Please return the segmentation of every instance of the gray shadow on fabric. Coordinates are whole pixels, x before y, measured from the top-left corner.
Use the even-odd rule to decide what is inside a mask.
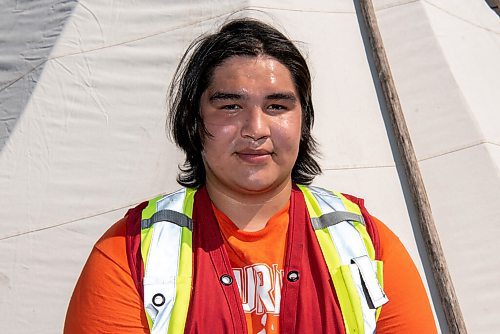
[[[422,262],[431,297],[439,324],[442,333],[449,333],[445,316],[440,300],[438,290],[434,278],[419,225],[418,218],[414,205],[412,195],[399,152],[391,122],[386,106],[383,92],[373,56],[369,38],[360,3],[360,0],[353,0],[362,38],[366,56],[370,69],[371,75],[376,92],[379,105],[390,145],[392,155],[393,155],[398,176],[401,186],[417,247],[418,252]]]
[[[23,112],[37,84],[45,64],[65,25],[73,10],[78,2],[77,0],[46,0],[24,1],[8,0],[2,2],[0,14],[0,142],[0,153],[6,144]]]

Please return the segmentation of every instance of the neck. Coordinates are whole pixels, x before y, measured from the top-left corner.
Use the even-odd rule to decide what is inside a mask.
[[[283,208],[290,198],[292,184],[291,180],[285,182],[275,189],[261,193],[237,193],[219,186],[211,182],[207,178],[206,187],[210,197],[215,206],[227,216],[240,230],[249,231],[257,231],[263,229],[266,225],[270,218]]]

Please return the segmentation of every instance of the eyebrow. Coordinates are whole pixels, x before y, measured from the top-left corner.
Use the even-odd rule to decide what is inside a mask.
[[[209,99],[210,101],[221,100],[238,100],[242,99],[244,95],[239,93],[229,93],[219,92],[215,92],[215,93],[211,95]]]
[[[215,93],[211,95],[209,99],[210,101],[221,100],[239,100],[247,98],[246,94],[238,93],[215,92]],[[290,92],[277,92],[279,93],[274,93],[266,96],[265,98],[269,100],[288,100],[293,102],[297,100],[296,95]]]
[[[287,92],[281,92],[272,94],[266,96],[266,99],[273,100],[288,100],[293,102],[297,100],[295,94]]]

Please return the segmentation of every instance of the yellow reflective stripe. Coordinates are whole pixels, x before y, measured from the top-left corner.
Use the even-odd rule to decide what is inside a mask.
[[[189,306],[192,282],[192,233],[188,228],[184,227],[182,229],[179,263],[179,269],[176,284],[176,295],[169,325],[168,333],[183,333],[184,331]],[[191,212],[192,210],[192,204],[191,206]]]
[[[141,229],[141,255],[143,260],[144,268],[146,268],[147,261],[147,257],[153,233],[153,226],[149,226],[151,227],[145,229]],[[141,214],[141,220],[147,219],[151,218],[156,211],[156,207],[157,203],[163,196],[159,196],[149,201],[147,206],[143,210]]]
[[[340,257],[334,245],[327,228],[316,230],[315,233],[327,265],[339,302],[346,330],[346,333],[360,333],[358,330],[359,326],[356,318],[354,309],[351,300],[351,296],[345,281],[344,276],[341,270],[342,269]]]
[[[144,268],[146,268],[147,262],[147,257],[151,242],[153,233],[153,226],[145,229],[141,229],[141,254],[143,261]],[[164,196],[159,196],[149,201],[147,206],[142,211],[141,216],[141,220],[151,218],[156,211],[156,203]],[[153,324],[152,320],[147,312],[145,312],[146,317],[148,322],[148,325],[151,330]]]
[[[340,257],[337,250],[334,245],[329,232],[327,228],[316,230],[315,231],[316,236],[326,262],[339,302],[344,322],[346,333],[360,333],[358,329],[359,328],[358,321],[355,314],[351,300],[350,292],[345,282],[344,275],[340,269],[342,269]],[[303,193],[308,211],[311,218],[317,218],[322,215],[322,211],[313,194],[312,194],[307,186],[299,185],[298,186]],[[351,287],[355,287],[351,281]],[[354,290],[356,296],[358,291]]]
[[[161,195],[149,201],[147,206],[143,209],[141,219],[142,220],[151,218],[156,211],[156,205],[159,200],[165,196],[163,195]]]
[[[153,225],[150,225],[152,226],[146,229],[141,229],[141,254],[143,261],[144,268],[146,268],[147,262],[147,256],[150,246],[153,234]],[[151,329],[153,325],[152,319],[150,317],[148,313],[149,312],[144,312],[146,315],[148,323],[149,328]]]
[[[383,262],[381,261],[374,261],[376,262],[377,270],[377,278],[382,289],[384,288],[383,279]],[[382,306],[376,309],[376,320],[377,322],[382,308]]]
[[[332,276],[337,271],[341,264],[340,257],[334,245],[330,235],[327,228],[323,228],[315,231],[315,233],[324,257],[329,271]]]
[[[148,313],[149,312],[144,312],[146,315],[147,320],[149,329],[150,329],[150,332],[153,326],[153,322]],[[143,307],[144,309],[144,306]]]
[[[341,199],[342,203],[347,211],[360,215],[362,215],[361,211],[357,204],[354,203],[348,199],[341,193],[337,192],[333,192],[337,197]]]
[[[193,207],[194,203],[194,196],[196,192],[196,189],[191,188],[187,188],[183,207],[183,212],[187,217],[192,218]]]
[[[368,255],[373,261],[375,258],[375,252],[374,248],[373,243],[369,234],[366,229],[365,225],[359,222],[354,222],[354,226],[361,236],[367,250]],[[334,194],[340,198],[345,207],[347,211],[360,215],[362,215],[361,211],[358,205],[349,200],[345,196],[340,193],[335,192]]]
[[[343,284],[338,284],[343,288],[340,290],[336,290],[345,323],[347,322],[349,326],[346,325],[346,333],[364,333],[364,321],[360,298],[355,283],[354,283],[349,265],[342,265],[339,271],[343,280]],[[342,303],[346,304],[342,308]],[[344,310],[348,312],[344,314]]]
[[[321,216],[322,214],[321,209],[314,196],[310,191],[308,187],[303,185],[297,185],[303,194],[305,199],[306,204],[309,214],[311,218],[317,218]]]
[[[184,331],[189,306],[192,283],[192,233],[187,227],[183,227],[181,231],[181,244],[179,252],[179,265],[176,282],[176,295],[169,324],[168,333],[183,333]],[[149,228],[141,229],[141,255],[146,269],[147,264],[147,259],[153,234],[153,224]],[[184,199],[183,208],[183,213],[190,218],[192,218],[193,207],[194,203],[194,196],[197,190],[188,188]],[[150,200],[146,208],[142,211],[142,215],[141,219],[150,219],[157,211],[157,202],[165,196],[159,196],[154,199]],[[153,322],[148,313],[145,312],[147,319],[149,328],[152,329]]]
[[[192,283],[192,232],[186,227],[182,228],[180,253],[179,258],[179,267],[176,285],[176,296],[169,325],[168,333],[183,333],[184,331],[189,306]],[[197,189],[187,188],[183,206],[183,213],[190,218],[192,218],[193,207],[194,203],[194,196]]]
[[[153,234],[153,226],[150,227],[146,229],[141,229],[141,255],[143,260],[144,268],[146,268],[147,262],[147,257],[151,242]]]

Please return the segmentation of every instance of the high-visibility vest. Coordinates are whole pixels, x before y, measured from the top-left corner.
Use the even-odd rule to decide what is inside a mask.
[[[375,260],[374,246],[366,227],[360,207],[341,194],[316,187],[298,185],[304,196],[312,225],[329,271],[341,309],[346,333],[374,333],[381,308],[388,300],[383,290],[382,262]],[[192,218],[195,189],[184,188],[176,192],[150,200],[142,211],[141,222],[141,253],[144,266],[143,289],[144,306],[150,329],[152,334],[164,334],[183,333],[189,307],[192,282]]]

